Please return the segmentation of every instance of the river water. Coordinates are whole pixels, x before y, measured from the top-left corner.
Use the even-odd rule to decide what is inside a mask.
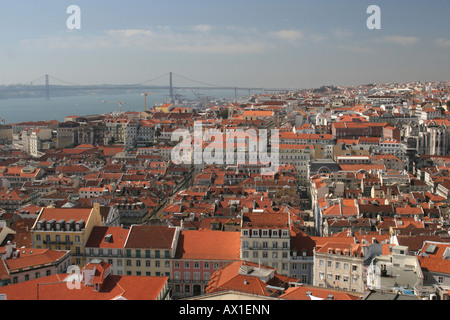
[[[73,115],[82,116],[87,115],[102,114],[119,111],[119,103],[104,103],[101,101],[120,101],[126,103],[122,105],[122,112],[129,111],[144,111],[144,97],[139,93],[127,93],[125,94],[96,94],[61,97],[52,97],[48,100],[45,98],[28,98],[6,99],[0,100],[0,118],[5,120],[4,123],[13,123],[31,121],[53,120],[64,121],[64,117]],[[211,100],[216,99],[222,100],[234,98],[235,93],[234,90],[207,90],[194,93],[189,90],[181,92],[176,92],[188,100],[195,100],[198,96],[195,94],[200,93],[202,97],[211,97]],[[168,98],[167,92],[160,92],[147,96],[147,111],[152,106],[159,103],[164,103]]]

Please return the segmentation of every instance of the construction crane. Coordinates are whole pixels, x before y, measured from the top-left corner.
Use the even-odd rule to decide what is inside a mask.
[[[146,113],[147,109],[147,103],[146,101],[147,95],[156,94],[156,92],[147,93],[145,92],[140,95],[143,96],[144,96],[144,100],[145,108],[144,110]]]
[[[122,113],[122,104],[126,104],[124,102],[118,101],[108,101],[102,100],[103,103],[118,103],[119,105],[119,113]]]

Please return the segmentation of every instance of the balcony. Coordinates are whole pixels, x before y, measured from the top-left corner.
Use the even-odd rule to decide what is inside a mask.
[[[72,245],[75,243],[72,241],[51,241],[43,240],[43,244],[52,245]]]

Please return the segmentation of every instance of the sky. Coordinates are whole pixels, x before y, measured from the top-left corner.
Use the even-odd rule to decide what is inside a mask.
[[[73,84],[131,84],[140,83],[172,72],[186,78],[174,77],[174,85],[196,85],[190,79],[203,83],[225,86],[279,88],[311,88],[326,85],[340,85],[347,86],[371,83],[421,81],[450,81],[450,22],[448,18],[450,0],[370,0],[157,0],[82,0],[1,0],[0,5],[0,85],[26,84],[41,77],[46,74]],[[369,29],[366,22],[373,14],[366,11],[371,4],[380,7],[380,29]],[[80,29],[69,29],[66,22],[72,18],[72,12],[67,13],[67,8],[73,4],[80,8]],[[168,77],[163,77],[147,84],[168,84]]]

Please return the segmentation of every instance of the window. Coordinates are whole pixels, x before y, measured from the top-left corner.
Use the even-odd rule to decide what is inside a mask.
[[[151,267],[151,260],[146,260],[146,267]]]
[[[165,252],[165,258],[170,258],[170,252],[171,251],[167,250]]]
[[[324,265],[324,260],[319,260],[319,266],[323,267]]]
[[[214,269],[218,269],[219,267],[219,263],[215,262],[214,261],[213,267]]]
[[[126,252],[126,257],[131,257],[131,250],[127,249]]]
[[[252,236],[257,237],[259,236],[259,230],[252,230]]]
[[[180,267],[180,262],[175,262],[174,264],[174,268],[179,269]]]
[[[338,269],[340,268],[340,262],[336,262],[335,264],[335,268]]]
[[[160,258],[160,250],[155,250],[155,258]]]
[[[36,241],[41,241],[41,236],[42,235],[38,234],[36,236]]]
[[[184,280],[189,281],[190,279],[190,273],[188,272],[184,272]]]
[[[150,254],[150,250],[145,250],[145,256],[146,258],[150,258],[151,257]]]
[[[332,261],[327,261],[327,267],[331,267],[332,265]]]
[[[444,277],[440,276],[438,278],[438,282],[439,284],[443,284],[444,282]]]
[[[155,261],[155,266],[156,268],[160,268],[160,261]]]
[[[263,249],[267,249],[268,247],[268,243],[269,242],[266,241],[262,242],[262,247]]]
[[[140,258],[141,256],[141,251],[137,249],[136,251],[135,249],[136,258]]]
[[[27,273],[24,277],[25,281],[28,281],[29,280],[29,276]]]
[[[357,265],[352,265],[352,271],[355,272],[358,270]]]
[[[302,263],[301,266],[302,270],[307,270],[307,266],[309,266],[305,263]]]
[[[205,272],[204,274],[203,272],[203,280],[205,281],[209,281],[210,279],[210,273],[209,272]]]
[[[75,238],[75,243],[79,243],[80,241],[80,236],[76,235]]]
[[[200,267],[200,266],[199,262],[194,262],[194,269],[199,269]]]
[[[141,260],[136,260],[136,266],[139,267],[141,266]]]
[[[170,268],[170,261],[165,261],[165,268]]]
[[[204,262],[204,269],[209,269],[210,267],[210,263],[208,262]]]
[[[184,268],[186,269],[190,268],[190,263],[188,262],[184,262]]]
[[[262,236],[267,237],[269,234],[268,230],[263,230],[262,232]]]
[[[307,283],[308,281],[308,276],[306,275],[302,275],[301,278],[302,283]]]
[[[126,266],[131,266],[131,260],[126,260]]]

